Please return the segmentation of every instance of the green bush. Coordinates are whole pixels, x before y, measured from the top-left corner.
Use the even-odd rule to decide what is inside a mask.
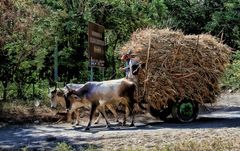
[[[232,60],[233,60],[231,64],[230,64],[226,70],[224,75],[223,76],[221,80],[221,83],[222,87],[235,89],[239,89],[240,87],[240,51],[238,51],[232,56]]]
[[[74,150],[71,146],[64,142],[58,142],[56,148],[57,151],[74,151]]]

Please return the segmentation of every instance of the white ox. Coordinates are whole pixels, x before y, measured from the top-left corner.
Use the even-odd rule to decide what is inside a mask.
[[[120,102],[128,107],[130,115],[132,115],[132,119],[131,124],[130,126],[134,126],[134,119],[133,108],[135,103],[137,103],[134,97],[134,92],[135,94],[136,87],[134,83],[124,78],[122,79],[113,80],[98,82],[87,82],[83,87],[76,91],[71,89],[67,87],[69,91],[67,95],[67,99],[71,99],[75,94],[79,97],[79,101],[83,103],[91,104],[91,108],[89,120],[88,124],[85,130],[89,130],[91,125],[92,119],[96,109],[98,108],[99,111],[102,115],[105,118],[107,127],[110,127],[110,124],[106,117],[106,115],[103,109],[104,106],[108,104],[120,104],[117,102]]]

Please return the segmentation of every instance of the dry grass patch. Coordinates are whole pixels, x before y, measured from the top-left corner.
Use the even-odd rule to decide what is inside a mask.
[[[33,102],[13,101],[11,102],[1,102],[0,105],[1,106],[0,111],[0,121],[6,123],[17,124],[32,123],[37,121],[38,122],[44,122],[57,121],[60,117],[58,114],[56,117],[56,112],[52,111],[50,108],[45,105],[43,105],[36,107],[34,103],[35,102]]]
[[[166,145],[163,146],[165,147],[156,147],[156,150],[167,151],[193,151],[191,150],[198,151],[231,151],[239,150],[240,146],[240,140],[235,137],[236,138],[228,138],[218,137],[214,137],[209,139],[193,140],[182,141],[174,143],[173,143]]]

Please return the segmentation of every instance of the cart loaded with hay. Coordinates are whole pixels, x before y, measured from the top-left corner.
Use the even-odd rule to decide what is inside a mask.
[[[138,80],[138,92],[139,100],[144,100],[148,104],[150,113],[154,116],[162,120],[166,120],[166,117],[171,114],[174,119],[183,122],[190,122],[197,118],[199,108],[199,104],[212,103],[216,103],[216,97],[220,94],[219,80],[223,73],[226,66],[229,62],[230,52],[230,48],[212,36],[207,34],[195,35],[185,35],[179,31],[174,31],[167,29],[145,29],[141,30],[138,30],[132,34],[131,38],[121,49],[121,54],[124,54],[131,50],[133,54],[139,58],[142,66],[136,76]]]

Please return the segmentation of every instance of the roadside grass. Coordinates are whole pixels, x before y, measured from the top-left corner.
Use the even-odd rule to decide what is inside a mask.
[[[169,151],[193,151],[191,150],[198,151],[229,151],[238,150],[240,147],[240,140],[233,138],[211,137],[213,138],[208,139],[194,140],[182,141],[165,145],[162,147],[158,146],[157,145],[155,149],[152,150]]]
[[[21,151],[29,151],[29,150],[27,146],[22,148],[21,147]]]
[[[0,102],[1,110],[0,112],[6,112],[13,113],[17,113],[27,115],[32,113],[28,113],[31,111],[35,109],[35,110],[39,109],[43,109],[47,111],[51,112],[49,107],[46,106],[46,103],[41,103],[41,105],[36,106],[36,102],[32,101],[21,101],[15,100],[17,101]]]
[[[148,148],[145,147],[140,145],[139,146],[131,147],[124,147],[116,148],[116,150],[121,151],[238,151],[240,148],[240,140],[236,137],[213,137],[211,138],[202,138],[198,140],[197,139],[191,140],[183,140],[185,141],[180,140],[175,142],[163,143],[165,144],[160,143]],[[103,149],[102,149],[100,150],[105,150]]]
[[[77,150],[88,151],[98,151],[102,149],[100,149],[94,145],[92,144],[83,144],[80,150],[79,147],[78,149],[75,148],[69,144],[65,142],[58,142],[56,148],[55,146],[55,150],[60,151],[79,151]]]
[[[75,150],[71,147],[73,146],[71,146],[65,142],[58,142],[56,148],[57,151],[73,151]]]
[[[11,123],[16,124],[27,123],[31,122],[30,123],[37,121],[38,122],[42,121],[45,122],[51,121],[55,121],[60,118],[58,116],[54,116],[56,115],[56,111],[52,111],[49,107],[49,103],[46,102],[48,101],[41,101],[43,102],[37,101],[30,101],[14,100],[16,101],[12,101],[0,102],[0,121],[3,122]]]
[[[240,146],[240,142],[238,138],[233,138],[213,137],[209,139],[194,140],[178,141],[173,143],[169,143],[161,146],[156,145],[150,148],[142,147],[141,146],[135,147],[117,148],[111,150],[124,151],[235,151],[239,150]],[[75,151],[80,149],[75,148],[69,144],[65,142],[58,142],[55,148],[55,150],[60,151]],[[101,150],[102,151],[108,150],[110,149],[106,149],[103,145],[103,148],[99,148],[92,144],[84,144],[81,148],[80,150],[86,151],[97,151]],[[29,149],[25,147],[26,148],[22,148],[22,151],[26,151]]]

